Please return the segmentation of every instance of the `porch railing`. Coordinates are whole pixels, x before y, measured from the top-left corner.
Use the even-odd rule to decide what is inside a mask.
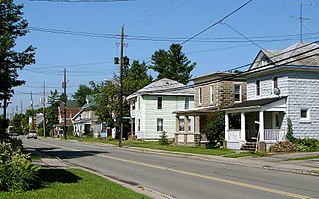
[[[233,130],[228,130],[228,139],[231,140],[236,141],[240,140],[240,134],[241,130],[239,129],[231,129]]]
[[[264,140],[270,140],[281,141],[285,139],[286,131],[283,129],[264,129]]]

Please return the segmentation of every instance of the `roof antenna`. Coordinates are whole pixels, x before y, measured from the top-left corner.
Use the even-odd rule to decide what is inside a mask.
[[[299,2],[301,3],[293,2],[289,4],[299,4],[300,8],[300,14],[298,18],[300,22],[300,43],[304,42],[302,41],[303,29],[302,30],[303,26],[303,20],[310,20],[310,18],[303,17],[303,7],[304,5],[311,6],[316,6],[317,4],[312,3],[306,4],[308,3]],[[290,17],[293,18],[293,16]]]

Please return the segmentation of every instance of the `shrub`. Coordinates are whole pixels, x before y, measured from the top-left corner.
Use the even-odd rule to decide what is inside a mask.
[[[213,114],[209,121],[205,130],[205,133],[208,141],[210,141],[206,144],[206,148],[217,148],[219,147],[219,143],[224,139],[224,131],[225,127],[224,120],[224,113],[222,112],[216,112],[218,113],[213,113]]]
[[[161,145],[168,145],[169,141],[168,143],[168,139],[166,133],[168,132],[163,131],[161,137],[160,135],[160,140],[159,141]]]
[[[14,149],[13,144],[9,143],[1,143],[0,146],[0,190],[3,191],[15,191],[13,192],[25,191],[38,182],[37,172],[41,167],[32,165],[30,159],[29,154],[24,154],[21,148]]]
[[[296,147],[292,142],[288,141],[281,141],[279,142],[278,142],[270,146],[269,151],[272,152],[293,152],[297,151],[297,148]]]

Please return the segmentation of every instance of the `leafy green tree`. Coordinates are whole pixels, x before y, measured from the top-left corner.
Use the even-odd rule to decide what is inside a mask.
[[[208,148],[217,148],[219,147],[218,143],[224,139],[224,132],[225,128],[224,119],[224,112],[219,111],[221,112],[216,112],[212,114],[212,115],[209,119],[209,121],[205,129],[205,133],[208,141],[209,141],[206,146]]]
[[[50,91],[50,96],[48,96],[48,103],[49,105],[47,109],[46,110],[46,117],[47,121],[46,126],[47,129],[45,130],[48,132],[52,132],[53,126],[54,124],[58,123],[58,107],[59,107],[61,102],[60,97],[60,96],[57,90],[53,91]]]
[[[147,67],[145,63],[146,62],[140,63],[138,62],[140,61],[134,60],[131,66],[128,71],[123,83],[124,85],[124,95],[128,96],[129,95],[146,86],[152,82],[152,78],[147,73]]]
[[[168,78],[172,79],[184,84],[187,84],[192,76],[191,77],[191,72],[197,64],[195,62],[191,63],[186,56],[182,51],[182,46],[179,44],[172,44],[167,52],[166,50],[161,49],[155,52],[152,56],[152,64],[149,68],[159,73],[157,77],[157,79]]]
[[[17,38],[25,36],[28,32],[27,28],[28,24],[27,21],[23,18],[23,14],[21,10],[23,7],[23,5],[15,5],[13,0],[0,0],[0,66],[1,64],[0,73],[0,100],[4,101],[3,105],[4,109],[4,115],[6,115],[7,102],[10,98],[14,92],[13,87],[22,85],[26,82],[22,80],[18,80],[18,76],[17,69],[23,69],[26,65],[30,65],[35,63],[35,52],[35,48],[31,46],[27,47],[24,51],[20,52],[16,52],[15,48]]]
[[[86,102],[86,95],[91,95],[93,92],[93,90],[89,87],[85,85],[83,85],[81,84],[78,89],[72,96],[77,102],[78,106],[82,107]]]

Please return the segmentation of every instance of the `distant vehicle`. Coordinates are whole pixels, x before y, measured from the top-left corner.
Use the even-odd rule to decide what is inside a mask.
[[[11,136],[18,136],[18,134],[14,131],[14,127],[13,126],[9,126],[7,130],[8,135]]]
[[[37,139],[38,134],[36,130],[30,130],[28,134],[27,135],[27,139],[32,138]]]

